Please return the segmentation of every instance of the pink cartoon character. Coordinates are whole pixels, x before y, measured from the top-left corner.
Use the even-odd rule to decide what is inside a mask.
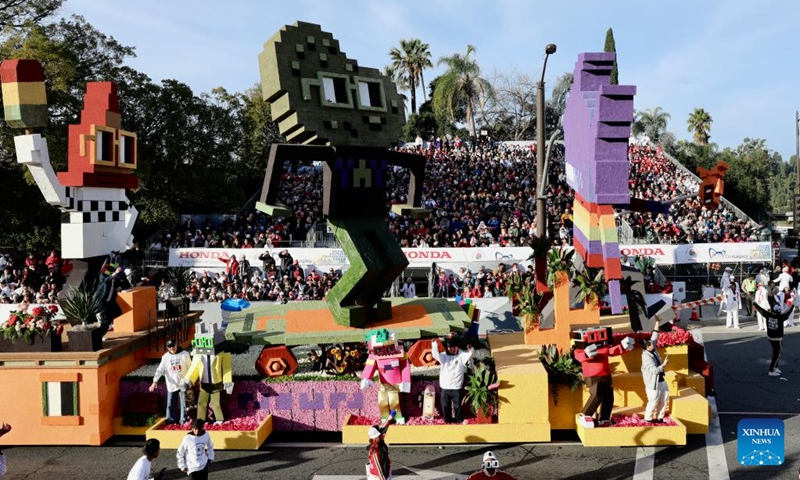
[[[406,393],[410,392],[411,380],[411,371],[409,362],[403,345],[396,340],[395,333],[390,332],[386,329],[375,329],[366,334],[366,340],[369,352],[369,356],[361,376],[360,389],[364,390],[370,387],[373,383],[372,379],[377,371],[380,384],[380,388],[378,397],[382,420],[388,419],[392,410],[396,411],[395,421],[399,424],[405,424],[405,419],[402,414],[399,397],[400,392]]]

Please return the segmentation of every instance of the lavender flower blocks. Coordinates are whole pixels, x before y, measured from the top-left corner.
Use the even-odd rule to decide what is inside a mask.
[[[615,220],[613,214],[613,205],[629,204],[628,142],[633,115],[633,98],[636,92],[636,86],[610,85],[610,77],[616,53],[581,53],[576,63],[572,89],[568,98],[564,121],[567,182],[575,191],[574,210],[575,247],[588,267],[604,269],[609,288],[612,310],[615,315],[622,312],[621,296],[619,281],[622,277]]]

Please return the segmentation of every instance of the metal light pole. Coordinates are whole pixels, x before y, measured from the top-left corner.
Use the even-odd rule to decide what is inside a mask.
[[[543,193],[537,196],[536,207],[536,235],[540,238],[545,238],[546,234],[545,199],[543,185],[544,179],[544,170],[546,150],[545,145],[545,104],[544,81],[546,66],[549,55],[556,52],[556,44],[548,44],[546,47],[543,67],[540,81],[537,84],[537,152],[536,156],[537,160],[537,190]]]
[[[796,185],[796,190],[793,203],[794,207],[793,216],[793,227],[796,236],[798,233],[798,228],[800,225],[800,220],[798,217],[798,211],[799,209],[797,204],[800,197],[800,112],[796,110]]]

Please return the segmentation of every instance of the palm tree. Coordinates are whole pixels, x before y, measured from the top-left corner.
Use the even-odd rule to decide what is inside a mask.
[[[424,101],[427,102],[428,98],[423,75],[424,69],[433,68],[432,57],[429,44],[420,42],[417,46],[416,55],[419,64],[418,67],[419,81],[418,85],[422,88]]]
[[[632,125],[632,133],[636,136],[643,134],[649,138],[654,144],[659,144],[663,137],[670,138],[666,129],[668,121],[671,117],[670,114],[665,111],[659,106],[654,109],[648,109],[643,112],[639,111],[634,114],[634,121]]]
[[[471,54],[475,52],[475,47],[469,44],[464,55],[456,54],[441,57],[437,64],[447,66],[447,70],[438,80],[433,99],[433,108],[436,113],[446,113],[449,119],[454,120],[454,111],[459,104],[464,105],[466,121],[471,135],[475,137],[475,106],[478,102],[482,108],[488,100],[494,96],[493,86],[486,80],[480,77],[481,71],[479,66],[475,60],[471,58]]]
[[[697,145],[707,145],[710,138],[710,128],[713,121],[712,117],[703,108],[695,108],[694,110],[687,120],[688,125],[687,130],[694,133],[694,143]]]
[[[392,47],[389,52],[392,63],[390,67],[394,73],[394,77],[398,84],[398,86],[402,86],[406,81],[411,94],[411,107],[412,113],[416,113],[416,90],[418,85],[422,85],[426,101],[427,97],[424,91],[424,80],[422,72],[426,68],[432,68],[431,55],[429,48],[429,44],[423,42],[419,39],[414,38],[410,39],[400,39],[400,48]]]

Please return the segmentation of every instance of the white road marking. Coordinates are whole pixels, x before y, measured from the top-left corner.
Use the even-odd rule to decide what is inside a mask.
[[[392,480],[463,480],[468,478],[464,475],[432,470],[417,469],[405,466],[404,468],[414,473],[411,475],[394,475]],[[312,480],[365,480],[365,475],[315,475]]]
[[[708,432],[705,437],[709,477],[710,480],[730,480],[730,478],[724,444],[722,437],[716,401],[715,397],[707,397],[711,409],[712,417]],[[696,342],[703,345],[702,329],[695,329],[691,332]],[[707,350],[704,349],[706,360],[708,361]]]
[[[646,447],[637,447],[637,452],[634,471],[633,480],[652,480],[654,472],[654,463],[655,447],[651,446]]]

